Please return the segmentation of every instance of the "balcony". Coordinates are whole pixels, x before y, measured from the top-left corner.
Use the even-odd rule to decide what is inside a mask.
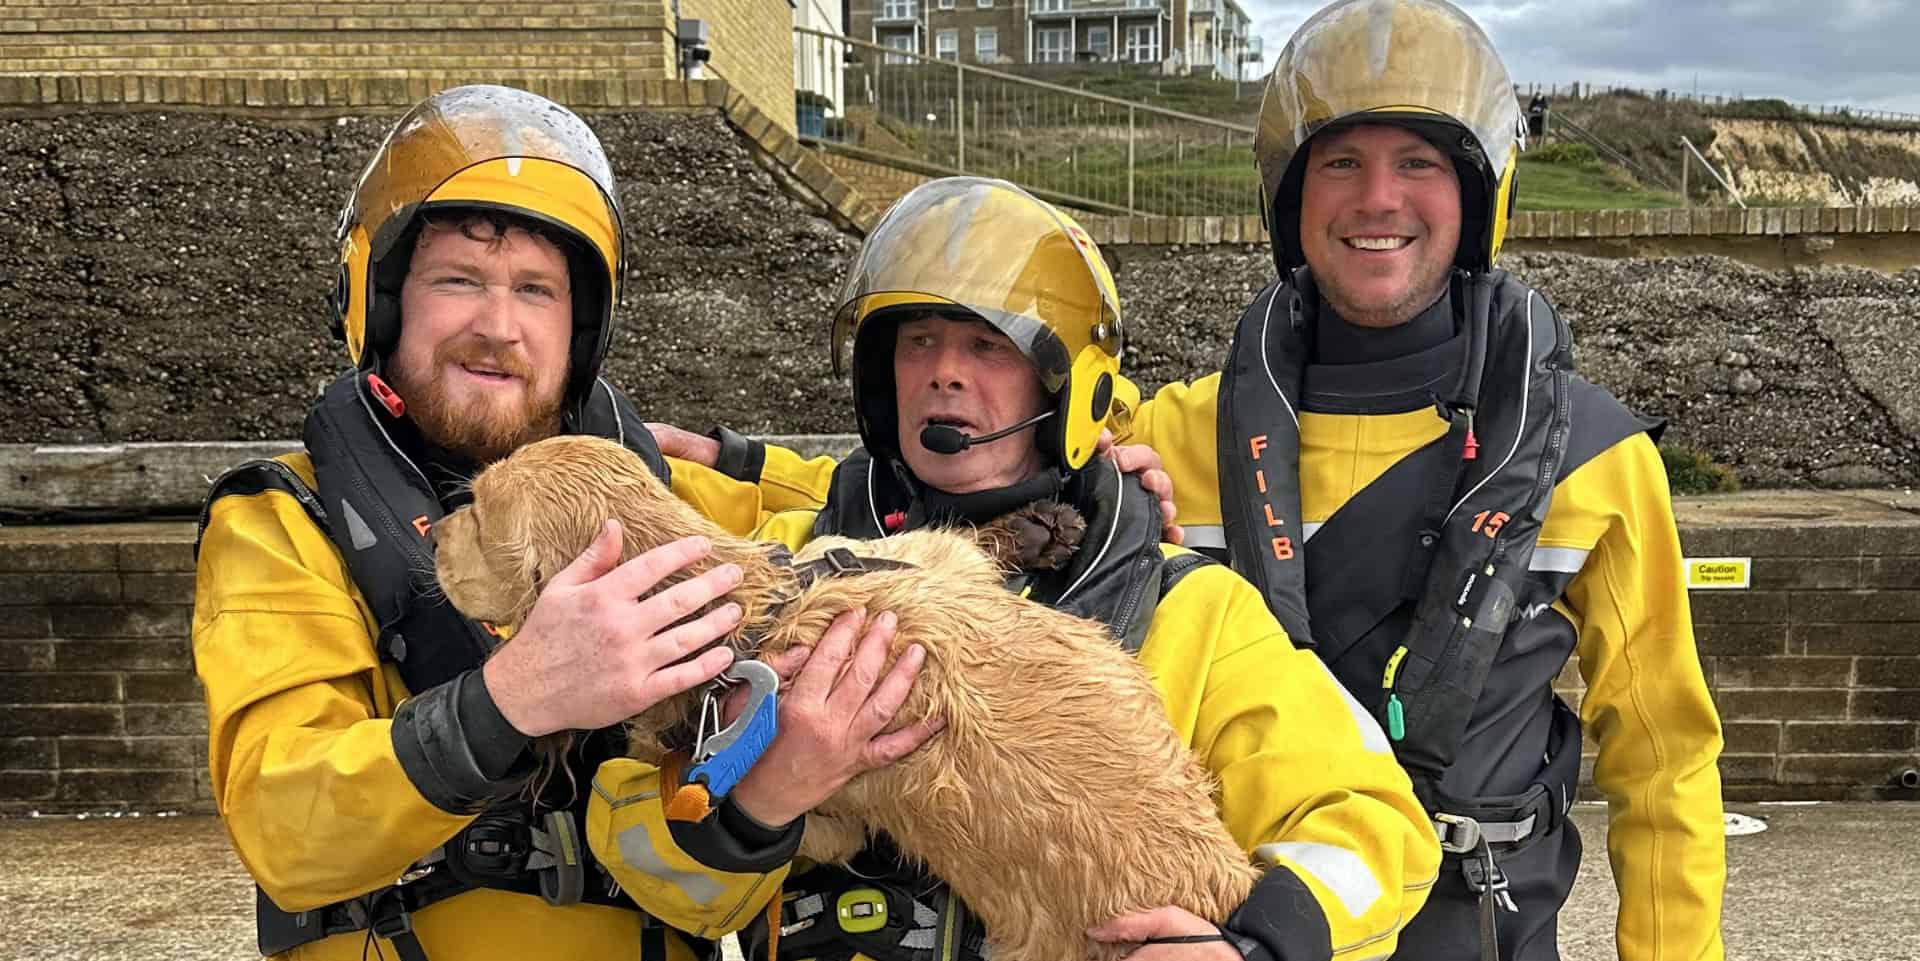
[[[1123,17],[1156,16],[1163,11],[1162,0],[1033,0],[1028,8],[1030,18],[1036,20],[1052,20],[1078,16],[1119,16]]]

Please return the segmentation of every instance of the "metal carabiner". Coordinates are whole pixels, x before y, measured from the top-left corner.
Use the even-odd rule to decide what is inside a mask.
[[[686,774],[688,783],[702,782],[713,799],[725,797],[764,752],[777,733],[777,693],[780,678],[768,664],[757,660],[738,660],[721,675],[720,687],[709,687],[704,697],[691,766]],[[747,703],[737,718],[723,729],[719,724],[719,693],[722,688],[730,688],[740,683],[748,684]]]

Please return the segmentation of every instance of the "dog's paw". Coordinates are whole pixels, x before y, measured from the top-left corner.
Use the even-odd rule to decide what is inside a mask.
[[[1002,516],[979,530],[981,547],[1000,564],[1009,569],[1034,571],[1060,569],[1072,555],[1084,537],[1086,526],[1083,516],[1072,506],[1052,501],[1034,503]]]

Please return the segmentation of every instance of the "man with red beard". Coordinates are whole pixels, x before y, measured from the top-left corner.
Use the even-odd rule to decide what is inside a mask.
[[[402,958],[641,957],[646,961],[703,956],[713,947],[690,938],[719,928],[797,848],[799,828],[769,829],[729,800],[702,821],[667,821],[657,786],[620,843],[624,858],[653,872],[621,888],[608,882],[580,838],[584,822],[605,816],[603,773],[631,791],[659,773],[622,756],[617,725],[660,700],[712,679],[732,662],[729,650],[712,647],[741,617],[734,604],[686,620],[740,582],[731,564],[648,594],[710,549],[699,537],[667,545],[619,565],[621,530],[611,522],[581,558],[548,579],[529,618],[512,637],[461,617],[433,587],[433,523],[468,500],[465,484],[477,468],[527,443],[560,433],[598,434],[627,445],[666,481],[669,468],[626,398],[597,376],[609,343],[625,249],[610,164],[582,120],[546,99],[504,87],[461,87],[428,97],[397,123],[362,175],[339,222],[335,329],[355,367],[326,389],[305,422],[305,452],[239,466],[216,482],[203,515],[193,631],[195,666],[207,694],[211,788],[236,850],[258,884],[258,938],[263,955],[358,959],[374,947]],[[931,734],[928,726],[881,734],[906,696],[918,662],[910,652],[889,671],[838,673],[849,657],[884,661],[890,630],[878,625],[855,644],[856,620],[833,626],[802,672],[822,676],[835,708],[784,727],[774,750],[806,749],[826,787],[905,754]],[[574,731],[565,774],[532,788],[531,738]]]

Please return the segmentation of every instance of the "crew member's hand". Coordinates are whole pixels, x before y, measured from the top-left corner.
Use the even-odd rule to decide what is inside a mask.
[[[699,464],[711,468],[717,464],[721,446],[718,441],[705,435],[691,432],[670,424],[654,422],[649,422],[645,425],[654,436],[656,444],[664,455]]]
[[[944,719],[929,717],[890,733],[883,734],[909,696],[926,656],[919,644],[908,646],[888,669],[888,652],[895,628],[895,615],[886,612],[868,621],[864,611],[844,613],[831,624],[813,649],[794,648],[768,660],[791,684],[784,685],[779,699],[778,732],[773,742],[733,790],[732,796],[742,811],[768,827],[785,825],[816,807],[859,774],[890,764],[911,753],[944,727]],[[866,627],[856,649],[854,638]]]
[[[1130,961],[1242,961],[1241,953],[1225,940],[1217,926],[1179,907],[1168,906],[1148,911],[1123,915],[1088,931],[1089,938],[1100,943],[1139,945],[1125,957]],[[1164,940],[1154,944],[1155,939],[1188,939],[1184,940]]]
[[[618,522],[609,520],[586,550],[546,585],[523,626],[483,665],[484,682],[504,717],[518,731],[535,737],[562,730],[602,728],[627,720],[661,701],[715,677],[732,663],[732,650],[722,645],[681,663],[681,659],[720,640],[740,622],[740,608],[730,602],[686,623],[675,623],[724,595],[741,581],[737,565],[722,565],[647,597],[643,596],[670,575],[706,558],[712,547],[704,537],[687,538],[654,549],[619,565],[623,535]]]
[[[1183,543],[1184,530],[1174,522],[1176,512],[1173,484],[1158,453],[1146,445],[1115,445],[1110,431],[1103,430],[1097,442],[1096,453],[1106,456],[1115,462],[1123,474],[1138,474],[1142,485],[1159,499],[1163,518],[1163,540],[1176,545]]]

